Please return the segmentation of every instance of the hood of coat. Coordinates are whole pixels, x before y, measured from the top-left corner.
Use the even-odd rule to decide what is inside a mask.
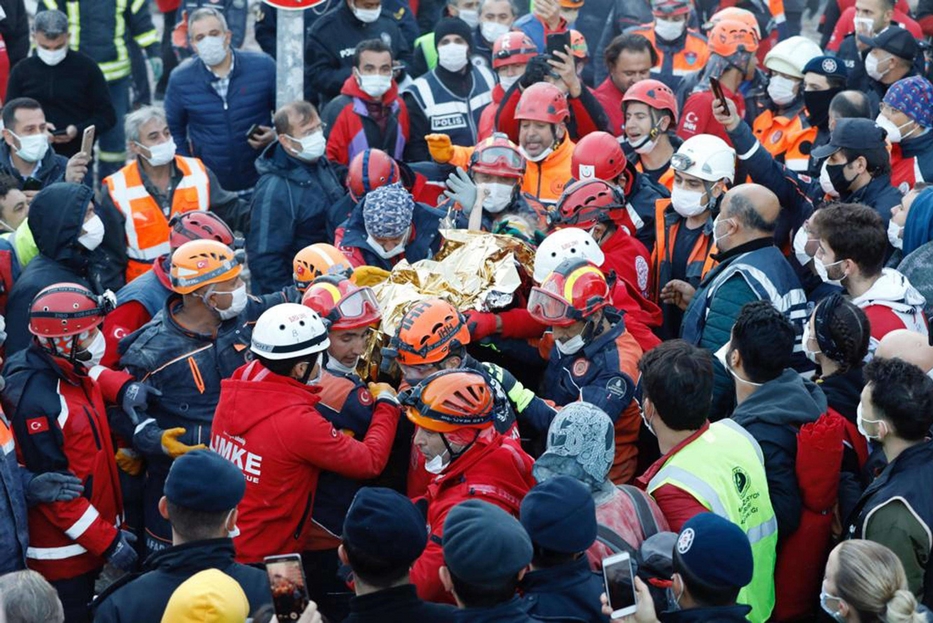
[[[29,225],[39,252],[43,255],[67,266],[81,268],[86,265],[89,252],[78,243],[87,208],[93,199],[93,190],[81,184],[63,182],[50,185],[36,195],[31,203],[29,215]]]
[[[305,162],[300,160],[287,152],[285,148],[277,140],[267,146],[254,165],[260,176],[269,174],[278,176],[301,185],[311,184],[315,179],[315,174],[329,166],[325,156],[314,162]]]
[[[822,390],[814,383],[804,379],[795,370],[787,369],[778,378],[766,383],[737,407],[731,418],[742,426],[758,423],[799,426],[816,420],[827,410],[827,400]]]

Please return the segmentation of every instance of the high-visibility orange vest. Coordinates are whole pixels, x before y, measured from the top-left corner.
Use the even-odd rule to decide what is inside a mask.
[[[686,219],[679,218],[668,227],[666,217],[672,209],[670,198],[657,199],[655,206],[656,214],[655,226],[656,230],[656,241],[652,256],[653,282],[651,290],[651,300],[660,304],[660,290],[671,280],[674,249],[678,229]],[[702,278],[719,263],[710,256],[718,251],[711,232],[699,235],[687,258],[686,281],[696,288]]]
[[[809,164],[809,154],[817,133],[817,128],[809,126],[805,127],[802,118],[803,112],[789,117],[774,114],[772,110],[764,110],[755,120],[753,126],[753,132],[763,147],[774,157],[779,160],[783,159],[784,164],[790,169],[798,173],[807,171]]]
[[[175,155],[175,164],[184,176],[174,191],[171,210],[167,217],[161,207],[147,191],[141,179],[138,162],[134,161],[105,179],[112,201],[124,216],[128,261],[126,272],[127,283],[151,269],[153,260],[170,251],[169,239],[170,233],[168,222],[173,215],[197,210],[206,211],[209,206],[210,191],[207,170],[199,159]]]
[[[705,38],[697,31],[688,29],[684,41],[684,48],[674,54],[672,59],[666,59],[664,51],[657,44],[653,23],[644,25],[632,31],[645,37],[650,41],[658,56],[658,63],[650,69],[651,77],[666,83],[663,76],[667,75],[675,77],[678,81],[688,74],[693,73],[704,68],[710,56],[709,47]]]

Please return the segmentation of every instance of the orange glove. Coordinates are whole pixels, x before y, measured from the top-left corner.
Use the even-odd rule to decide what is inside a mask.
[[[397,392],[392,386],[387,383],[380,383],[372,382],[368,384],[368,388],[371,394],[376,398],[388,399],[396,402]]]
[[[444,164],[450,161],[454,157],[454,152],[451,140],[449,136],[444,134],[428,134],[425,137],[431,157],[440,164]]]
[[[129,448],[119,448],[115,455],[115,461],[119,468],[130,476],[138,476],[143,472],[145,465],[143,458],[136,452]]]
[[[199,444],[195,446],[191,446],[178,441],[179,437],[185,434],[186,429],[181,427],[164,430],[161,436],[161,444],[164,453],[174,459],[187,453],[194,450],[207,449],[207,445]]]

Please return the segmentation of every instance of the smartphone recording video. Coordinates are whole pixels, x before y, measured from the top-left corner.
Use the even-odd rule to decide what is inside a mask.
[[[264,559],[271,589],[276,620],[280,622],[297,621],[309,604],[309,596],[299,553],[277,556],[271,556]]]

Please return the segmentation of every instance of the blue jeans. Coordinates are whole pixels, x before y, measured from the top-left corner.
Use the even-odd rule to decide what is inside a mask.
[[[110,96],[116,113],[116,124],[107,132],[100,136],[99,145],[99,151],[98,174],[101,181],[124,166],[126,159],[126,142],[124,130],[124,119],[129,109],[129,88],[132,77],[128,76],[109,83]]]

